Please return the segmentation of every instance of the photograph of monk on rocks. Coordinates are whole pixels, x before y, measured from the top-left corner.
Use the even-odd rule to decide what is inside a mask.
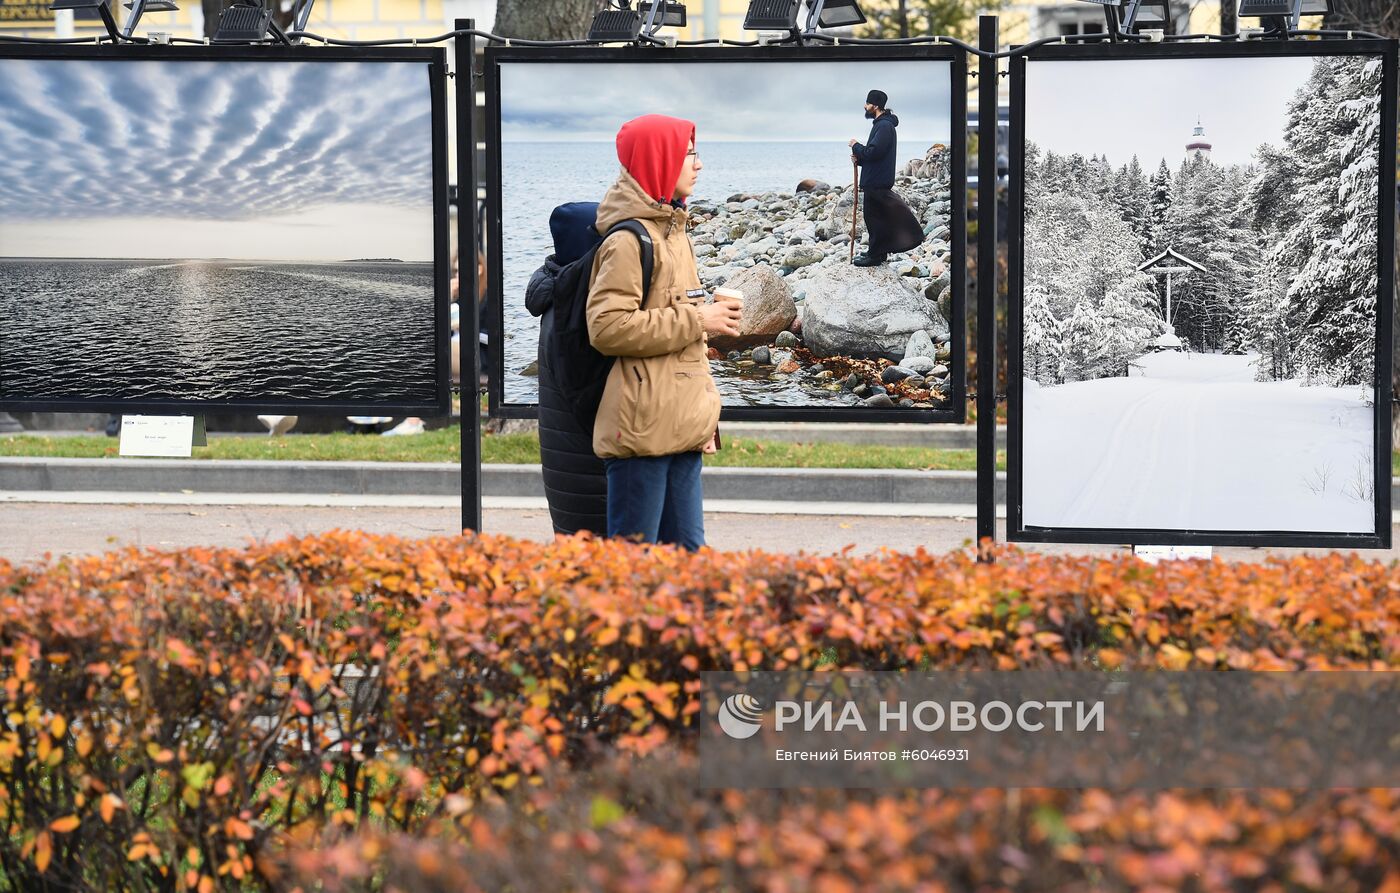
[[[621,123],[644,113],[679,116],[695,122],[704,169],[686,206],[703,294],[680,299],[711,300],[716,287],[743,292],[743,315],[738,336],[709,338],[710,365],[725,407],[951,410],[953,403],[953,269],[964,260],[953,239],[951,62],[941,60],[650,63],[511,60],[499,64],[501,205],[502,405],[531,406],[538,402],[537,357],[539,322],[525,309],[525,285],[552,252],[549,218],[554,207],[571,201],[598,201],[619,170],[613,139]]]

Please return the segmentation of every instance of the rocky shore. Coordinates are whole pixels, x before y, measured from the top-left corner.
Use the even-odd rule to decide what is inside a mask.
[[[839,402],[859,402],[872,407],[936,408],[949,397],[952,199],[946,147],[938,144],[903,168],[894,188],[923,225],[926,240],[913,251],[891,256],[883,267],[859,268],[850,265],[854,189],[804,179],[793,193],[737,194],[722,202],[691,202],[692,235],[702,284],[710,291],[722,285],[746,294],[739,338],[710,338],[711,359],[734,365],[732,369],[716,368],[716,374],[743,377],[801,377],[807,391],[830,391]],[[866,236],[863,214],[856,227],[857,254]]]

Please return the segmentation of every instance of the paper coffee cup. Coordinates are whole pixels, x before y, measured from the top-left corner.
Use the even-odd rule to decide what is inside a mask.
[[[714,290],[714,296],[716,300],[723,299],[731,299],[737,301],[742,304],[744,297],[743,293],[738,290],[721,287]]]

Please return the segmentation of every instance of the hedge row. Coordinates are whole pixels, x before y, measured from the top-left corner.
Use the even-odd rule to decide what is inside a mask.
[[[994,565],[977,564],[970,555],[780,556],[761,552],[690,554],[580,538],[546,546],[489,536],[411,541],[353,533],[337,533],[240,550],[131,551],[31,568],[0,567],[0,823],[0,873],[18,889],[210,889],[264,883],[269,856],[281,846],[368,825],[416,833],[444,817],[466,813],[485,791],[509,791],[551,767],[581,765],[601,747],[643,754],[670,742],[685,746],[703,669],[1068,668],[1395,669],[1400,662],[1400,577],[1391,567],[1336,555],[1256,565],[1196,563],[1149,567],[1140,563],[1002,553]]]
[[[591,893],[680,893],[684,891],[771,891],[775,893],[1127,893],[1400,893],[1400,790],[1342,791],[1129,792],[1020,790],[920,791],[879,794],[855,791],[695,791],[690,784],[689,755],[666,752],[665,759],[608,761],[593,771],[552,776],[547,785],[489,803],[424,835],[359,833],[320,848],[289,853],[271,871],[288,888],[340,893],[377,889],[390,893],[485,893],[489,891],[587,891]]]

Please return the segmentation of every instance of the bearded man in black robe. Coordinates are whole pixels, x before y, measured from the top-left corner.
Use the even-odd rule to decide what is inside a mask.
[[[864,214],[869,237],[868,250],[854,259],[855,266],[872,267],[885,263],[888,255],[911,250],[923,242],[924,233],[913,213],[894,190],[897,149],[896,129],[900,120],[887,108],[888,96],[882,91],[870,90],[865,105],[865,117],[874,121],[865,145],[853,139],[849,143],[853,160],[862,168],[861,187],[864,192]]]

